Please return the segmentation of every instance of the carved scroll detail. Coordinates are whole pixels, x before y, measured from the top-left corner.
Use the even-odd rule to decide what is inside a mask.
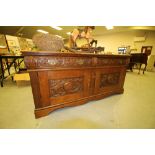
[[[84,83],[83,79],[84,81],[83,77],[76,77],[72,78],[60,79],[55,79],[49,80],[50,94],[51,97],[55,97],[62,96],[69,94],[80,92],[83,90],[83,81]]]
[[[30,68],[32,69],[36,68],[40,69],[41,68],[56,68],[54,67],[61,68],[68,68],[73,67],[71,68],[82,67],[87,67],[104,66],[108,66],[119,65],[119,66],[123,65],[127,65],[129,60],[130,59],[114,58],[104,58],[106,57],[100,58],[96,58],[92,59],[91,57],[70,57],[72,56],[67,57],[49,56],[25,56],[24,60],[27,68],[29,69]]]
[[[122,59],[106,58],[98,58],[97,66],[101,66],[112,65],[125,65],[126,63],[126,61]]]
[[[107,86],[115,85],[118,84],[120,75],[120,73],[109,73],[107,74],[101,74],[100,77],[100,88]]]
[[[92,64],[92,59],[90,58],[74,57],[57,57],[51,56],[53,57],[44,56],[40,56],[34,57],[36,56],[32,56],[30,57],[25,57],[25,61],[27,68],[44,68],[59,67],[63,68],[70,67],[82,67],[91,66]]]

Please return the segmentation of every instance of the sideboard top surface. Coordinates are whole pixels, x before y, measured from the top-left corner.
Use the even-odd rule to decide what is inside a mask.
[[[86,53],[81,53],[83,52],[79,53],[78,52],[76,53],[64,53],[60,52],[46,51],[23,51],[22,54],[24,56],[56,56],[69,57],[67,56],[72,57],[114,57],[118,58],[122,57],[120,58],[125,57],[130,57],[130,55],[126,55],[110,54],[102,54]]]

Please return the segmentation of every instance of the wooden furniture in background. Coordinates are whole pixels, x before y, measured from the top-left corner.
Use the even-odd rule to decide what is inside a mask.
[[[3,83],[4,79],[11,75],[10,70],[12,66],[13,68],[14,66],[15,70],[16,73],[16,69],[20,67],[20,66],[23,61],[24,57],[21,55],[4,54],[0,54],[0,68],[1,72],[0,70],[1,74],[1,87],[3,87]],[[5,70],[9,71],[8,72],[8,76],[5,76]],[[2,62],[6,61],[5,62],[6,67],[4,69],[4,63]],[[10,58],[11,60],[9,63]]]
[[[124,89],[123,88],[126,72],[126,66],[128,65],[130,56],[124,55],[107,55],[95,54],[91,54],[59,53],[47,52],[23,52],[25,64],[30,74],[31,83],[34,100],[35,108],[35,114],[36,118],[48,115],[52,111],[64,107],[69,106],[73,106],[83,104],[91,100],[101,99],[107,96],[117,93],[123,93]]]
[[[152,50],[152,46],[142,46],[141,51],[141,53],[144,53],[148,55],[149,56],[151,54]]]
[[[145,66],[143,70],[143,75],[145,71],[147,66],[148,55],[145,53],[132,53],[131,56],[129,66],[129,68],[132,72],[133,70],[134,65],[140,64],[139,65],[138,71],[139,70],[138,74],[140,74],[140,72],[142,64],[146,65]]]

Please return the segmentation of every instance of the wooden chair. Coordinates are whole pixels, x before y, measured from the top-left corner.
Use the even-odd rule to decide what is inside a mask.
[[[129,65],[129,69],[132,71],[134,70],[132,70],[134,65],[137,64],[139,64],[139,70],[138,74],[140,74],[140,72],[142,64],[146,65],[145,66],[143,70],[143,75],[145,71],[147,66],[148,55],[145,53],[132,53],[131,56]]]

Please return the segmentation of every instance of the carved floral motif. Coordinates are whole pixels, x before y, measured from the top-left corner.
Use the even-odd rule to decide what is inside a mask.
[[[72,68],[81,67],[87,67],[104,66],[122,65],[127,65],[129,63],[129,59],[115,58],[102,58],[92,57],[94,58],[88,57],[66,57],[48,56],[25,56],[24,60],[27,68],[29,69],[29,68],[33,69],[34,68],[50,68],[54,67],[61,68],[67,68],[74,67]]]
[[[126,63],[127,62],[123,59],[119,59],[109,58],[98,58],[97,65],[98,66],[112,65],[125,65]]]
[[[35,57],[31,56],[32,57],[25,57],[25,60],[24,60],[27,67],[28,68],[43,68],[60,67],[64,68],[67,67],[82,67],[91,66],[92,64],[92,60],[91,58],[73,57],[57,57],[51,56],[53,57],[39,56]]]
[[[120,73],[109,73],[107,74],[101,74],[100,77],[100,88],[107,86],[115,85],[118,84],[120,75]]]
[[[75,77],[73,78],[59,79],[55,79],[49,80],[50,96],[53,97],[63,96],[65,95],[79,92],[83,90],[83,77]]]

